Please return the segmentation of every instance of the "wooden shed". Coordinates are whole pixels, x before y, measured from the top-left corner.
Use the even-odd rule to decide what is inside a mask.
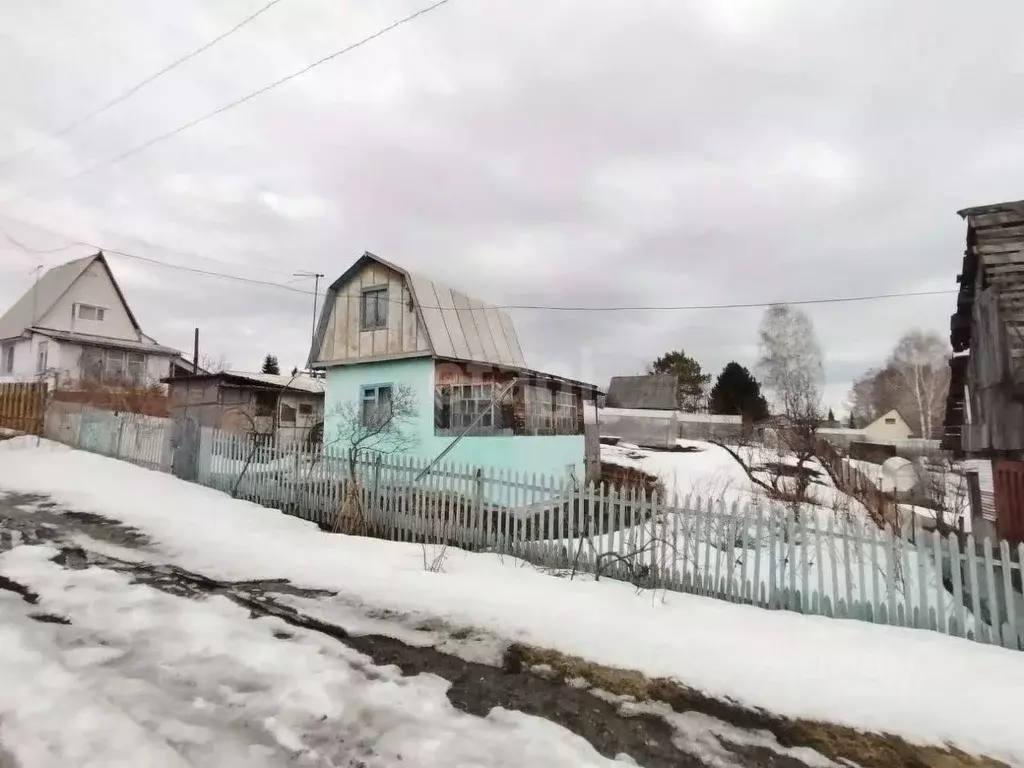
[[[951,316],[950,339],[954,353],[950,361],[951,379],[947,402],[943,447],[962,457],[993,460],[996,488],[997,526],[1001,537],[1024,540],[1024,485],[1016,478],[1024,473],[1024,200],[970,208],[959,212],[968,225],[955,314]]]

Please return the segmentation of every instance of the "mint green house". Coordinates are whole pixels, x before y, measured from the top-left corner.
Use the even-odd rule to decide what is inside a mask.
[[[527,365],[512,321],[505,311],[366,253],[329,287],[309,358],[309,367],[326,370],[324,444],[330,446],[403,454],[429,462],[444,453],[442,461],[562,479],[572,475],[582,481],[585,476],[584,406],[592,405],[600,391],[593,385],[531,370]]]

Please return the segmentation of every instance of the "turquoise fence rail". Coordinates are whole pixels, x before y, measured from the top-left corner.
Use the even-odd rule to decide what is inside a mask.
[[[892,524],[880,529],[852,504],[840,511],[805,505],[797,509],[755,497],[743,504],[696,496],[664,498],[634,489],[582,483],[582,478],[527,475],[513,471],[440,462],[419,483],[414,480],[428,464],[405,456],[358,455],[299,444],[283,448],[253,438],[210,429],[180,430],[169,420],[77,408],[51,409],[46,418],[47,437],[159,471],[173,471],[182,454],[195,466],[195,482],[312,521],[324,529],[418,543],[437,552],[448,546],[515,556],[544,569],[629,581],[639,589],[678,591],[765,608],[927,630],[1024,651],[1024,598],[1022,592],[1024,546],[960,533],[945,535],[924,529],[920,516],[896,514]],[[194,435],[194,444],[183,444],[182,435]]]

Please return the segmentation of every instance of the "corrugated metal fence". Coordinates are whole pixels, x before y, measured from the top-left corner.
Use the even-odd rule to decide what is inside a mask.
[[[881,529],[857,511],[790,507],[759,500],[741,506],[703,497],[663,499],[653,494],[583,483],[581,479],[544,477],[463,465],[439,464],[417,481],[426,464],[414,459],[299,447],[283,449],[245,437],[207,429],[183,429],[169,420],[96,411],[72,413],[50,409],[46,435],[81,448],[183,476],[191,472],[200,483],[317,523],[324,529],[424,544],[437,550],[449,546],[514,555],[553,571],[580,572],[630,581],[640,588],[686,592],[755,606],[929,630],[1024,650],[1024,601],[1020,592],[1024,545],[921,530],[918,516],[911,515]]]

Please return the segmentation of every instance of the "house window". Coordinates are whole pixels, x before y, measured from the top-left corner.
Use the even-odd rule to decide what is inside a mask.
[[[308,417],[312,416],[313,412],[313,405],[306,403],[308,404],[298,404],[298,414],[301,416]]]
[[[240,405],[247,402],[247,393],[237,388],[224,386],[220,390],[219,396],[221,404],[230,405]]]
[[[579,430],[577,398],[573,391],[558,391],[555,396],[554,430],[557,435],[571,435],[578,434]]]
[[[103,322],[105,318],[105,309],[97,306],[82,304],[78,304],[78,318],[83,320]]]
[[[885,419],[885,424],[890,425],[895,425],[896,423],[896,418],[894,417],[889,417]]]
[[[361,405],[361,420],[363,428],[380,428],[386,425],[391,416],[392,394],[392,388],[389,384],[363,387]]]
[[[146,358],[144,354],[140,353],[129,352],[127,355],[127,367],[129,380],[133,385],[138,386],[144,383],[146,366]]]
[[[296,420],[296,409],[290,405],[282,404],[280,414],[280,423],[295,424]]]
[[[506,386],[500,383],[471,383],[473,384],[443,385],[435,388],[435,431],[440,434],[467,434],[473,436],[484,436],[511,434],[512,424],[512,410],[511,399],[507,393],[500,400],[496,399]]]
[[[122,350],[114,350],[110,349],[105,351],[104,356],[103,381],[108,384],[119,384],[125,381],[126,365],[126,353]]]
[[[361,298],[361,330],[372,330],[383,329],[387,327],[388,300],[388,291],[387,287],[363,290]]]
[[[81,377],[84,382],[94,384],[101,383],[103,379],[104,363],[103,350],[92,347],[83,348],[80,360]]]
[[[39,342],[37,349],[37,362],[36,369],[37,373],[42,373],[47,370],[48,356],[48,342]]]
[[[274,392],[268,392],[260,391],[255,394],[256,414],[257,417],[273,417],[277,402],[277,394]]]
[[[14,356],[15,346],[12,344],[0,346],[0,374],[9,375],[13,373],[14,367]]]
[[[526,435],[549,435],[554,434],[554,393],[546,387],[534,386],[526,386],[525,391],[526,421]]]

